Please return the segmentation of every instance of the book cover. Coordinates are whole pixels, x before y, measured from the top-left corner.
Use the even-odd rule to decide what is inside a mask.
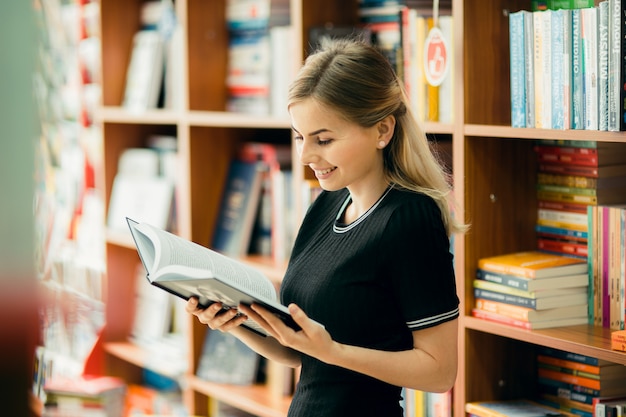
[[[478,267],[485,270],[523,276],[529,278],[540,278],[578,274],[587,272],[587,263],[579,259],[536,251],[523,251],[489,257],[481,258],[478,263]]]
[[[163,40],[160,33],[156,30],[140,30],[134,35],[132,51],[126,76],[126,82],[122,106],[132,111],[142,111],[157,107],[163,79],[164,67],[164,63]]]
[[[237,160],[233,160],[230,165],[225,185],[215,230],[211,244],[212,249],[230,256],[238,257],[247,256],[252,236],[253,228],[257,215],[261,193],[263,176],[263,166],[257,162],[252,162]]]
[[[616,368],[618,371],[626,374],[626,369],[621,365],[613,363],[606,363],[594,365],[572,360],[565,359],[549,355],[541,354],[541,353],[537,355],[537,362],[562,368],[568,368],[570,369],[600,376],[603,369],[611,369]]]
[[[538,234],[537,241],[537,248],[544,251],[569,256],[574,256],[586,260],[588,256],[588,244],[570,240],[556,239],[552,237],[545,236]]]
[[[557,277],[538,279],[527,278],[515,275],[500,273],[477,269],[476,274],[477,279],[495,283],[526,291],[534,291],[558,288],[576,287],[588,285],[588,274],[584,273],[580,274]]]
[[[201,354],[196,371],[196,375],[202,379],[213,382],[226,384],[241,385],[250,385],[256,382],[260,360],[260,356],[254,351],[238,339],[228,333],[224,333],[216,330],[207,330]]]

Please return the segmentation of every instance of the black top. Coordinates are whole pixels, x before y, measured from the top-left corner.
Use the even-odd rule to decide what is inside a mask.
[[[412,349],[412,331],[434,326],[458,317],[459,312],[452,258],[449,242],[438,206],[431,198],[421,194],[390,188],[369,211],[349,225],[338,222],[350,198],[348,189],[332,192],[323,192],[310,207],[299,231],[281,289],[281,299],[284,304],[295,302],[313,319],[325,325],[333,339],[339,343],[389,351]],[[289,412],[289,417],[316,416],[402,416],[401,388],[346,369],[326,364],[303,354],[301,375]]]

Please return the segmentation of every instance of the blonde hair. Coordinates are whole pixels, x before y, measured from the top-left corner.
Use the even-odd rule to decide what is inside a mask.
[[[431,148],[413,113],[402,82],[397,76],[389,62],[376,48],[359,39],[325,40],[317,51],[308,57],[290,88],[288,101],[289,105],[311,98],[331,108],[347,120],[364,127],[370,127],[392,114],[396,120],[395,132],[389,144],[383,151],[385,178],[397,187],[428,195],[438,204],[448,234],[464,232],[467,227],[454,218],[451,212],[451,186],[450,177]]]

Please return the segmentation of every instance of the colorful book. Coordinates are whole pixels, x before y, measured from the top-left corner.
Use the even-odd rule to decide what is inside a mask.
[[[595,178],[599,178],[615,176],[622,176],[626,175],[626,164],[622,164],[598,166],[589,166],[570,164],[553,163],[549,162],[547,163],[540,163],[537,169],[541,172],[566,175],[577,175]]]
[[[535,291],[560,288],[588,286],[588,274],[584,273],[580,274],[538,279],[527,278],[516,275],[507,274],[477,269],[476,274],[477,279],[495,283],[526,291]]]
[[[611,365],[615,363],[605,360],[596,358],[596,357],[576,353],[553,348],[545,346],[538,346],[538,354],[544,355],[576,362],[596,366],[600,366]]]
[[[537,248],[543,251],[570,256],[579,257],[586,260],[588,256],[588,244],[585,242],[581,242],[569,240],[557,239],[543,235],[538,234],[537,239]]]
[[[509,274],[538,279],[543,278],[579,274],[587,272],[587,263],[578,259],[531,250],[500,255],[482,258],[478,261],[478,267],[484,270]]]
[[[552,163],[573,164],[596,167],[608,165],[626,164],[626,147],[623,143],[614,143],[608,143],[600,144],[595,148],[564,146],[535,145],[534,149],[537,154],[539,163]]]
[[[606,363],[594,365],[572,360],[565,359],[543,354],[538,354],[537,359],[538,363],[550,365],[562,368],[568,368],[577,371],[584,372],[591,375],[602,375],[602,372],[621,372],[626,374],[626,368],[620,364],[612,363]],[[613,371],[602,371],[606,369],[610,369]]]
[[[587,318],[587,310],[585,305],[560,307],[544,310],[538,310],[485,299],[476,299],[474,308],[483,312],[493,313],[508,317],[512,319],[533,323],[559,319],[574,318]]]
[[[579,385],[599,391],[603,395],[618,395],[624,391],[624,377],[611,378],[611,379],[606,378],[601,380],[579,376],[544,368],[538,368],[537,371],[539,377],[548,378],[576,385]]]
[[[527,127],[526,123],[527,103],[526,99],[525,50],[525,44],[524,29],[525,19],[524,15],[530,13],[529,11],[521,10],[509,14],[510,65],[511,126],[514,127]]]
[[[578,231],[561,228],[537,225],[535,228],[537,233],[553,235],[553,236],[558,237],[565,239],[574,239],[578,240],[587,241],[588,239],[588,232]]]

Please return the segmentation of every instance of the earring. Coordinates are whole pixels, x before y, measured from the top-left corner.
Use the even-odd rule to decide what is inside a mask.
[[[386,146],[386,142],[382,140],[378,143],[379,148],[381,148],[381,149],[385,147]]]

